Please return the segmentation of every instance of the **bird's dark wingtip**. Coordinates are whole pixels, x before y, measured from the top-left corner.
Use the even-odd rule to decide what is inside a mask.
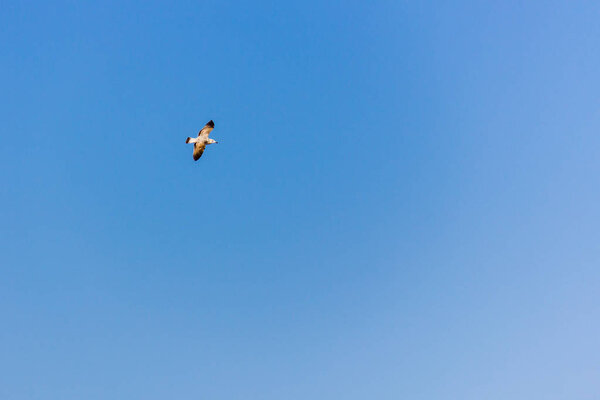
[[[213,120],[210,120],[206,125],[212,128],[214,128],[214,124]]]

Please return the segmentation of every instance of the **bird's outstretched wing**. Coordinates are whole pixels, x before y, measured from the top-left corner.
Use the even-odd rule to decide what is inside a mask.
[[[198,136],[199,137],[203,137],[208,138],[208,137],[210,133],[214,128],[214,122],[211,120],[199,131]]]
[[[194,144],[194,148],[193,157],[194,161],[197,161],[202,155],[205,149],[206,145],[207,144],[203,143],[198,142]]]

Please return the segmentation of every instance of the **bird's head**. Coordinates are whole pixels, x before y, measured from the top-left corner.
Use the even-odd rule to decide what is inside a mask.
[[[212,144],[217,143],[218,145],[218,142],[213,139],[208,139],[207,144]]]

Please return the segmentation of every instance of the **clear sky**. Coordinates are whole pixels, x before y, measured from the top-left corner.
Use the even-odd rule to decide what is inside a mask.
[[[3,2],[0,15],[0,397],[7,400],[52,399],[274,399],[596,399],[600,390],[600,156],[600,7],[594,2],[301,1],[115,2]],[[211,119],[215,120],[214,144],[194,164],[191,146],[183,143]]]

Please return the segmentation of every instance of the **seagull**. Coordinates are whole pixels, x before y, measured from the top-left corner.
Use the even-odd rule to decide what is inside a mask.
[[[209,137],[210,132],[214,129],[214,123],[211,119],[199,132],[197,137],[195,138],[188,137],[186,140],[186,143],[194,143],[193,159],[196,161],[201,157],[205,149],[206,145],[215,143],[219,143]]]

